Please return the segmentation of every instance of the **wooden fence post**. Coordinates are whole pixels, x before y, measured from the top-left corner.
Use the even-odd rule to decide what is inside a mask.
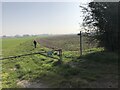
[[[82,56],[82,35],[81,30],[79,34],[78,34],[80,37],[80,56]]]
[[[60,49],[60,61],[62,61],[62,49]]]
[[[62,62],[62,49],[60,49],[58,50],[59,54],[59,60],[58,61],[60,65]]]

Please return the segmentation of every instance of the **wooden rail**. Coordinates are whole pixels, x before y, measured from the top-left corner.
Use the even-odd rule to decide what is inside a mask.
[[[42,52],[38,52],[26,54],[22,55],[12,56],[1,58],[0,59],[1,60],[9,59],[14,58],[19,58],[19,57],[31,55],[38,54],[51,58],[56,59],[60,59],[52,56],[49,56],[43,53],[46,53],[46,51],[40,51]]]

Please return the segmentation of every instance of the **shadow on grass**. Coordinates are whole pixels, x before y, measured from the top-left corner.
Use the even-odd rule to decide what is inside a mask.
[[[118,63],[118,54],[112,52],[100,51],[99,52],[95,52],[81,56],[82,57],[78,57],[78,59],[87,59],[87,60],[92,62],[93,61],[101,63]]]
[[[65,58],[63,58],[63,63],[61,64],[56,64],[56,62],[58,62],[53,60],[52,62],[46,58],[46,60],[42,61],[38,60],[34,59],[34,61],[36,60],[36,65],[39,65],[39,68],[37,68],[29,74],[28,72],[28,75],[32,75],[29,77],[33,77],[32,81],[37,81],[35,80],[42,82],[50,87],[54,87],[61,88],[63,87],[68,88],[89,87],[90,83],[94,82],[99,83],[98,79],[102,79],[101,83],[102,82],[104,82],[104,79],[110,80],[109,79],[113,80],[117,80],[114,77],[106,78],[110,75],[117,75],[117,69],[116,65],[118,60],[118,56],[117,54],[103,51],[99,51],[99,52],[90,53],[82,56],[78,58],[71,58],[71,60],[69,60]],[[64,62],[66,61],[64,59],[68,60],[68,62]],[[80,62],[83,60],[85,62]],[[101,85],[98,86],[102,87]]]

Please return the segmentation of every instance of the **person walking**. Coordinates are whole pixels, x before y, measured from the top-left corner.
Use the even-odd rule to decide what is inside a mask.
[[[37,42],[35,39],[33,42],[34,44],[35,49],[36,48]]]

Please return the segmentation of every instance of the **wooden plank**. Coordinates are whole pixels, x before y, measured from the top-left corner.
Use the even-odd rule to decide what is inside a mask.
[[[42,54],[47,52],[45,51],[40,51],[42,52],[38,52],[26,54],[15,56],[11,56],[4,58],[0,58],[0,60],[10,59],[13,58],[17,58],[30,55],[39,54],[50,58],[57,59],[58,59],[58,58],[50,56],[47,56],[46,54]]]

